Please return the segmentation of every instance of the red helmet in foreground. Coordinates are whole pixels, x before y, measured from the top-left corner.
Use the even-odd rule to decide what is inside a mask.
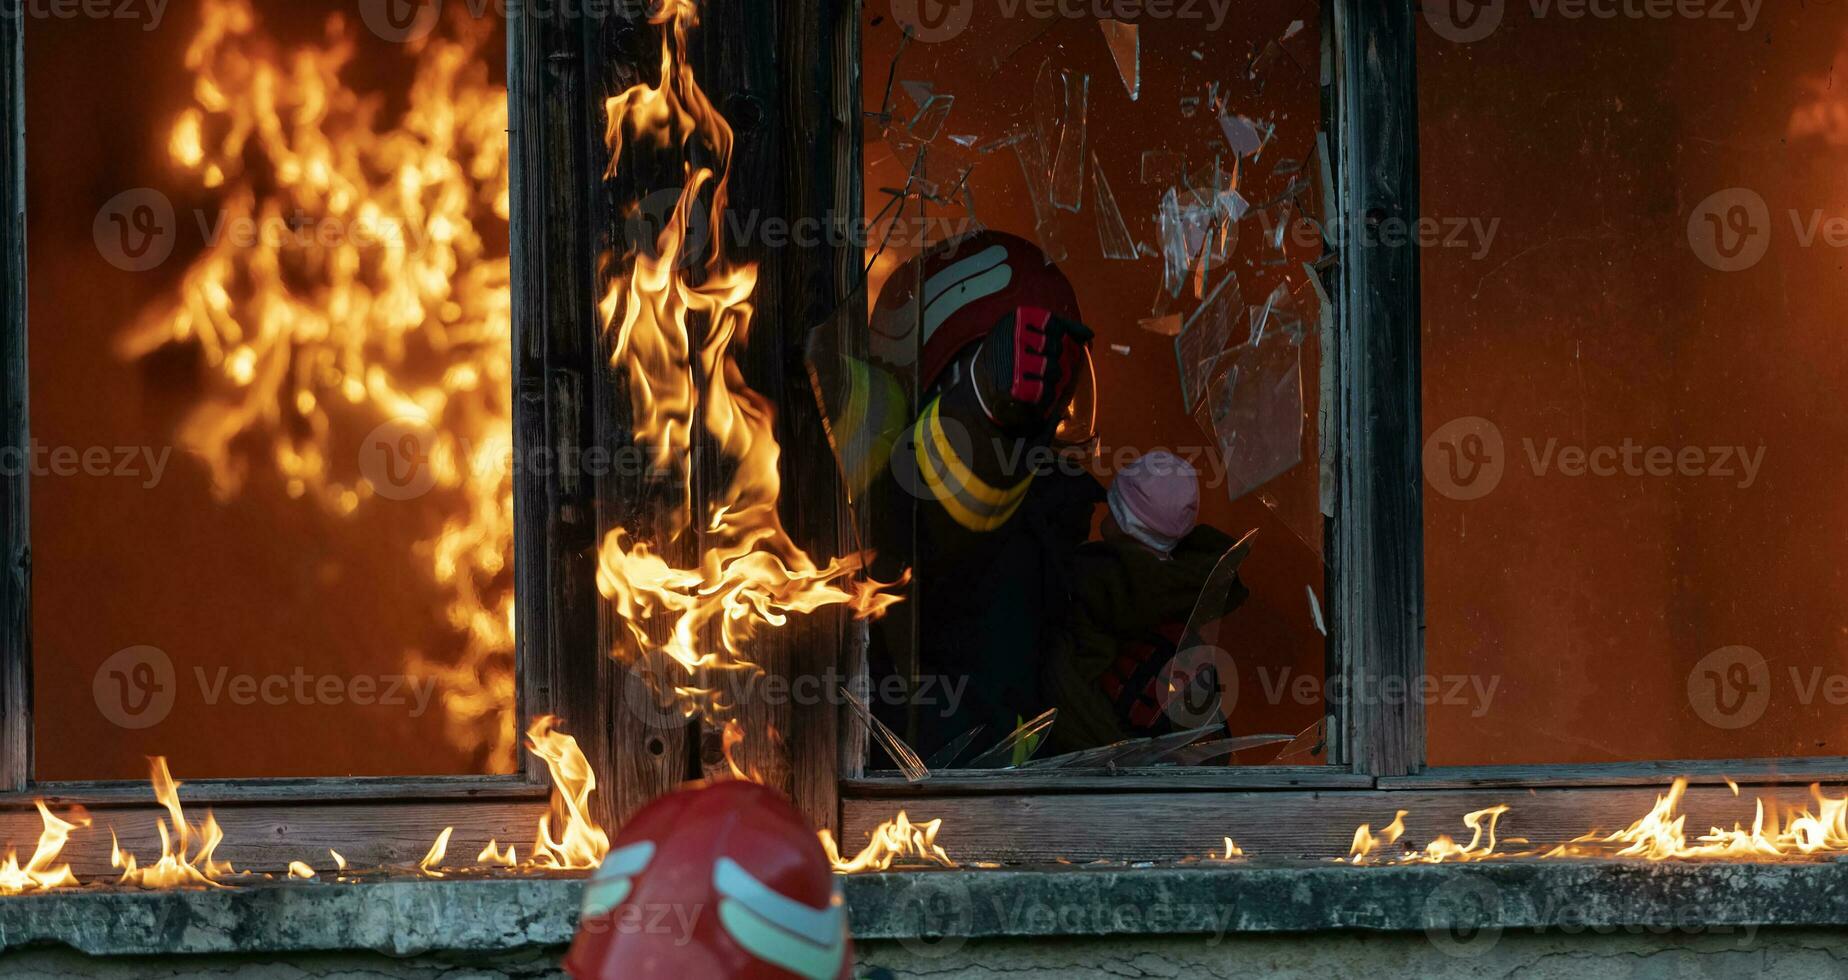
[[[586,886],[579,930],[564,965],[577,980],[702,980],[721,977],[742,980],[851,980],[853,956],[846,911],[837,882],[814,831],[782,795],[756,783],[732,780],[693,786],[658,799],[640,811],[622,829],[600,869]]]

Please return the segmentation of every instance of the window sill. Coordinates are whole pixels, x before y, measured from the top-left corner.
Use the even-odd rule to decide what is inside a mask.
[[[1848,861],[1758,865],[1587,861],[1510,861],[1470,865],[1354,867],[1324,863],[1264,863],[1152,868],[1084,866],[1042,870],[934,871],[857,875],[844,880],[856,938],[863,941],[1045,937],[1263,934],[1348,931],[1429,933],[1457,925],[1545,931],[1724,932],[1768,927],[1848,926]],[[281,882],[228,890],[163,892],[118,891],[100,887],[0,899],[0,951],[59,944],[93,955],[129,956],[360,951],[406,956],[437,952],[489,953],[564,946],[574,931],[580,879],[416,880],[354,884]]]

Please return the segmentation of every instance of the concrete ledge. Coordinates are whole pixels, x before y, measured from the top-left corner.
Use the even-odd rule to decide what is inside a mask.
[[[1717,932],[1745,927],[1848,927],[1848,864],[1831,862],[1759,865],[1509,861],[1462,865],[1356,868],[1330,864],[1197,865],[1179,868],[1063,867],[1053,870],[927,871],[851,876],[845,882],[855,935],[860,941],[902,940],[908,947],[946,939],[1264,934],[1345,931],[1472,935],[1483,930]],[[571,941],[582,884],[580,880],[507,878],[341,884],[278,882],[227,890],[168,892],[120,891],[99,887],[0,899],[0,950],[63,945],[97,956],[363,951],[405,956],[436,952],[490,953],[556,947]]]

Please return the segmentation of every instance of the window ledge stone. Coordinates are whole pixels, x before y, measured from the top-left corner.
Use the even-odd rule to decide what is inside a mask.
[[[1848,925],[1848,862],[1770,864],[1507,861],[1463,865],[1356,867],[1326,863],[1209,864],[1158,868],[1091,866],[1050,869],[909,871],[851,876],[843,880],[856,938],[864,941],[963,938],[1266,934],[1343,931],[1424,932],[1451,929],[1695,932],[1764,927],[1836,927]],[[146,892],[93,887],[0,899],[0,951],[49,945],[109,956],[352,951],[408,956],[437,952],[496,952],[564,946],[572,936],[583,881],[569,878],[402,880],[355,884],[277,882],[233,889]]]

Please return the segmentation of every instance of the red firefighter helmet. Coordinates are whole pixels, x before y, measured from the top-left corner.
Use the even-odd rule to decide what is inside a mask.
[[[706,977],[746,980],[852,980],[852,948],[842,896],[816,835],[782,794],[753,782],[730,780],[696,785],[663,797],[646,806],[625,825],[597,873],[586,886],[579,930],[564,965],[576,980],[693,980]]]
[[[982,230],[942,242],[916,259],[899,266],[881,288],[870,318],[871,352],[877,359],[905,369],[915,365],[917,390],[924,393],[942,381],[948,369],[1002,321],[1023,308],[1042,309],[1058,317],[1083,323],[1076,292],[1062,271],[1033,242],[1005,232]],[[1080,442],[1089,437],[1095,413],[1095,379],[1088,349],[1079,343],[1066,346],[1064,381],[1068,401],[1059,441]]]

